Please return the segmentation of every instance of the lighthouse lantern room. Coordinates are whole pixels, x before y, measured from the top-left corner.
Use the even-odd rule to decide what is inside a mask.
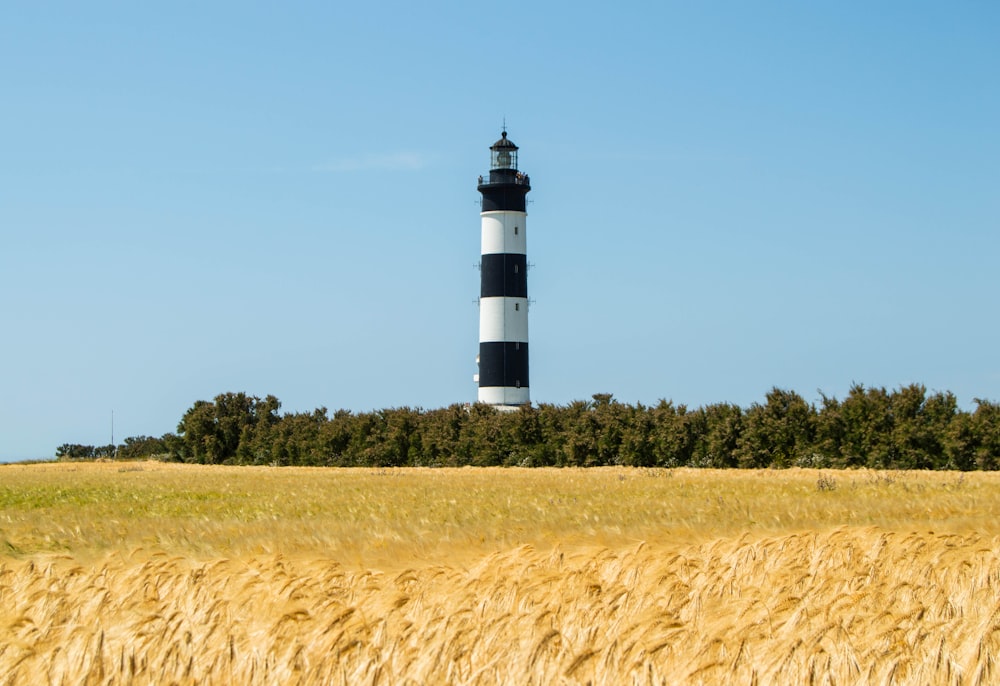
[[[504,128],[500,139],[491,146],[491,166],[487,180],[480,176],[478,189],[481,194],[481,276],[479,346],[478,401],[502,409],[514,409],[530,403],[528,367],[528,318],[526,236],[526,194],[531,190],[528,175],[518,170],[517,161],[518,147],[508,139]]]

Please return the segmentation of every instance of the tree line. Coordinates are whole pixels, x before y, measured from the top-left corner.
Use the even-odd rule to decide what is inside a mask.
[[[56,453],[61,460],[111,456],[124,459],[152,456],[191,463],[386,467],[399,466],[580,466],[623,465],[649,467],[782,468],[791,466],[836,468],[996,470],[1000,461],[1000,404],[976,398],[974,411],[962,411],[950,391],[929,394],[923,385],[913,384],[892,390],[854,385],[843,400],[821,394],[819,405],[808,403],[797,392],[773,388],[762,402],[744,408],[725,402],[692,409],[663,399],[655,406],[625,404],[604,393],[564,405],[542,404],[504,413],[489,406],[456,404],[442,409],[426,410],[404,407],[359,413],[319,408],[310,413],[280,413],[281,403],[272,394],[262,398],[241,393],[223,393],[211,401],[198,400],[182,417],[175,432],[158,438],[143,436],[126,439],[123,445],[97,447],[63,444]]]

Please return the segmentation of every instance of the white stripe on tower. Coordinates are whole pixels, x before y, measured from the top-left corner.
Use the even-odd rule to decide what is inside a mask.
[[[492,155],[489,179],[480,178],[479,189],[482,195],[481,270],[478,401],[502,408],[515,408],[530,403],[528,369],[528,320],[525,196],[530,189],[529,178],[517,169],[517,146],[508,140],[504,129],[501,139],[491,146]]]

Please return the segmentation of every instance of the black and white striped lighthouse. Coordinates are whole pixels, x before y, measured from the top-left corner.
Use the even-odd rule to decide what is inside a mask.
[[[514,408],[529,404],[527,263],[526,258],[526,195],[530,190],[529,177],[518,170],[517,161],[518,147],[508,139],[504,128],[501,138],[491,146],[491,164],[488,179],[479,178],[478,190],[481,194],[481,275],[479,345],[478,401],[501,408]]]

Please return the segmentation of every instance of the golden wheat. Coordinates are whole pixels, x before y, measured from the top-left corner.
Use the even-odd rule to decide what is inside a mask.
[[[319,470],[217,470],[148,464],[138,473],[106,465],[0,469],[0,535],[10,550],[0,561],[0,684],[437,684],[996,683],[1000,646],[1000,534],[995,513],[998,482],[994,475],[829,473],[839,483],[833,492],[817,489],[818,472],[695,472],[474,470],[382,472]],[[294,504],[274,496],[278,486],[297,492]],[[101,537],[113,530],[123,538],[119,546]]]

